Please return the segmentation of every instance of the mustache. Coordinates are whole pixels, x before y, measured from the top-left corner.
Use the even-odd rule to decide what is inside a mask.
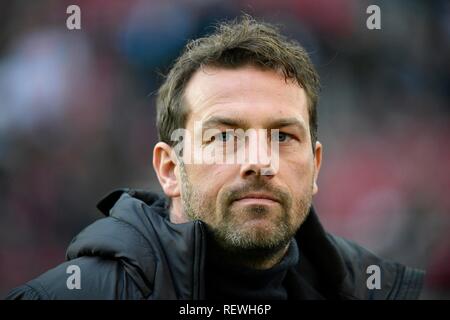
[[[245,196],[250,193],[259,192],[269,194],[281,204],[289,204],[291,198],[288,192],[285,191],[280,188],[273,185],[266,181],[256,180],[249,183],[242,185],[233,187],[228,190],[225,195],[225,198],[229,204]]]

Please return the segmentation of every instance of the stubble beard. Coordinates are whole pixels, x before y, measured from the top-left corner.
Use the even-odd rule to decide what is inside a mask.
[[[253,180],[251,184],[237,190],[228,190],[221,195],[221,199],[209,199],[191,184],[184,165],[180,165],[180,173],[182,184],[182,202],[185,213],[190,220],[201,220],[206,224],[209,238],[217,253],[232,259],[237,263],[244,262],[248,265],[258,265],[263,261],[275,257],[280,251],[284,251],[308,215],[312,200],[312,182],[310,190],[298,199],[294,199],[286,192],[276,189],[269,189],[279,199],[280,203],[275,214],[268,207],[254,205],[241,208],[234,207],[232,203],[239,195],[252,191],[266,189],[264,180],[258,179]],[[267,216],[268,221],[259,225],[254,225],[245,221],[239,221],[239,218],[250,216]]]

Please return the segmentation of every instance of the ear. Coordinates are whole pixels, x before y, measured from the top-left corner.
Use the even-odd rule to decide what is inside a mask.
[[[180,188],[177,177],[177,160],[173,151],[172,147],[166,143],[162,142],[158,142],[155,146],[153,152],[153,166],[161,186],[164,192],[168,197],[172,198],[180,196]]]
[[[321,165],[322,159],[322,144],[318,141],[316,141],[314,153],[314,172],[313,191],[313,195],[317,193],[318,192],[318,188],[317,181]]]

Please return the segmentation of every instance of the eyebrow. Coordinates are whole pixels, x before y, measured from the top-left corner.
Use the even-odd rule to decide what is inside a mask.
[[[300,119],[293,117],[289,117],[291,118],[286,118],[276,119],[270,122],[267,127],[269,129],[281,128],[286,127],[293,126],[299,128],[302,132],[307,132],[307,129],[305,123],[302,119]]]
[[[214,116],[203,122],[202,127],[213,128],[221,125],[234,128],[238,128],[247,129],[251,127],[248,122],[242,119],[238,118],[231,118],[218,116]],[[293,117],[287,118],[282,118],[269,121],[264,128],[269,129],[273,129],[294,126],[301,130],[303,132],[307,132],[307,130],[304,120]]]
[[[236,128],[247,128],[248,124],[245,120],[237,118],[230,118],[217,116],[213,116],[207,120],[202,123],[203,128],[204,127],[216,127],[220,125],[225,126]]]

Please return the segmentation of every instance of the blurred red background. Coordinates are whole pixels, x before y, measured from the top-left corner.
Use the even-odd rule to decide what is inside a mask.
[[[323,87],[319,108],[319,140],[324,144],[324,161],[319,181],[319,192],[314,202],[323,223],[329,231],[356,241],[382,256],[427,270],[426,298],[450,298],[450,150],[449,146],[450,50],[450,3],[446,1],[364,1],[348,0],[207,1],[195,0],[171,1],[47,1],[1,1],[0,10],[0,296],[63,261],[65,249],[72,237],[88,224],[102,216],[95,208],[96,203],[104,194],[117,187],[145,188],[160,191],[151,166],[152,146],[156,141],[154,93],[161,82],[160,73],[165,73],[187,40],[209,32],[214,21],[238,17],[244,11],[279,26],[284,33],[302,43],[310,54],[321,76]],[[375,3],[381,7],[381,30],[368,30],[366,7]],[[72,3],[81,7],[81,30],[68,30],[66,9]]]

